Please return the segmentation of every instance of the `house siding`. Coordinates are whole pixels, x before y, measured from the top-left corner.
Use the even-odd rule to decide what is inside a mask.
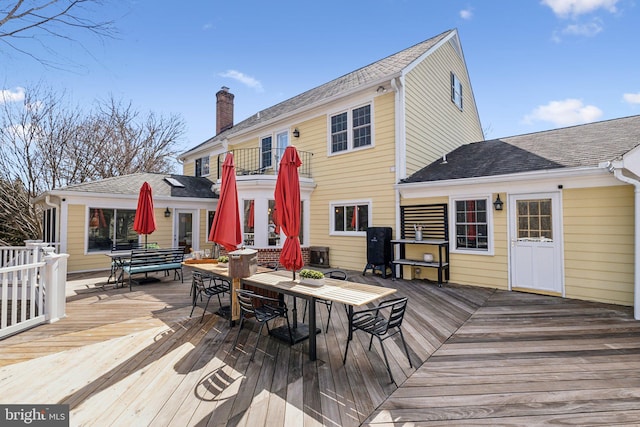
[[[86,204],[68,204],[67,247],[67,253],[69,254],[68,265],[68,272],[75,272],[107,270],[110,268],[110,259],[105,256],[104,252],[85,254],[87,234],[87,220],[86,216],[87,208]],[[148,242],[156,242],[161,247],[172,247],[173,225],[173,217],[167,218],[164,217],[164,208],[154,208],[157,228],[156,231],[148,236]],[[141,240],[144,241],[144,235]]]
[[[188,176],[195,176],[195,159],[189,159],[183,163],[183,170],[182,174]],[[210,163],[210,167],[211,169],[211,165]]]
[[[329,259],[332,267],[359,270],[366,266],[366,236],[330,236],[331,213],[330,204],[337,201],[371,200],[371,226],[384,226],[393,227],[395,223],[395,194],[393,188],[395,181],[395,174],[393,170],[395,158],[394,95],[386,94],[375,98],[372,104],[374,135],[374,147],[337,155],[328,156],[328,115],[322,115],[298,125],[303,137],[297,147],[313,152],[313,177],[317,186],[311,196],[310,244],[314,246],[326,246],[330,248]]]
[[[616,186],[595,188],[563,190],[564,261],[565,265],[565,297],[625,305],[633,305],[634,269],[634,195],[632,186]]]
[[[494,288],[506,290],[508,286],[508,273],[507,216],[506,210],[499,213],[494,213],[493,221],[494,255],[450,253],[450,282],[460,284]],[[406,245],[406,252],[407,258],[414,259],[421,259],[424,253],[433,253],[437,260],[437,248],[421,245]],[[447,204],[451,215],[452,210],[448,197],[435,197],[431,198],[419,198],[403,201],[401,205]],[[421,270],[420,278],[432,281],[437,281],[437,269],[425,268]],[[403,272],[405,278],[414,277],[413,269],[405,265]],[[453,236],[455,232],[454,228],[454,222],[450,215],[449,219],[450,226],[449,235]],[[455,241],[450,237],[451,250],[455,248]]]
[[[449,42],[445,43],[409,72],[405,76],[406,144],[406,176],[410,175],[463,144],[483,140],[483,134],[465,63]],[[462,83],[463,89],[463,108],[462,112],[451,100],[451,92],[450,75],[451,71],[455,73]]]

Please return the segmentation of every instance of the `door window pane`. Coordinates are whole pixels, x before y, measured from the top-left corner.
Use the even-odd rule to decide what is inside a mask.
[[[532,241],[553,241],[551,199],[541,199],[537,200],[521,200],[517,201],[517,207],[518,217],[517,221],[518,227],[517,234],[519,240]]]

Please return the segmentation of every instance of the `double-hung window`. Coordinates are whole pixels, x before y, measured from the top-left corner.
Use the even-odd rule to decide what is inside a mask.
[[[195,176],[199,177],[201,176],[205,176],[209,175],[210,172],[209,167],[209,156],[207,156],[200,158],[196,159],[195,164]]]
[[[365,232],[370,222],[370,202],[336,202],[331,205],[331,220],[332,234],[337,235],[344,235],[355,234],[361,232]]]
[[[460,81],[456,75],[452,71],[450,75],[451,81],[451,99],[454,104],[461,110],[463,109],[463,100],[462,85]]]
[[[489,230],[489,218],[490,212],[488,209],[490,202],[488,198],[479,198],[475,199],[459,199],[453,201],[455,224],[455,249],[463,251],[490,251]]]
[[[337,153],[372,145],[371,110],[371,105],[366,105],[336,114],[330,117],[331,153]]]

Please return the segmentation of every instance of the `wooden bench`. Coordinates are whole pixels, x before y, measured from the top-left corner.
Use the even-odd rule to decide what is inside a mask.
[[[184,247],[177,248],[157,249],[133,249],[130,258],[123,262],[122,271],[128,275],[129,287],[132,291],[132,275],[136,274],[165,271],[168,274],[172,269],[174,273],[174,281],[179,277],[183,282],[182,267],[182,263],[184,260]]]

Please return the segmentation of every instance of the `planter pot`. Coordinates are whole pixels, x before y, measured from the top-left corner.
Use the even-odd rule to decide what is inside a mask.
[[[218,266],[225,268],[227,268],[229,264],[228,262],[226,263],[218,262]]]
[[[320,279],[306,278],[301,277],[300,280],[300,284],[303,284],[313,286],[323,286],[325,282],[324,283],[324,279]]]

